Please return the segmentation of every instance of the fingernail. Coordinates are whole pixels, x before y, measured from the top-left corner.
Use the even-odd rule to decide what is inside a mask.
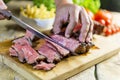
[[[79,37],[79,41],[81,42],[85,42],[85,40],[84,39]]]
[[[70,36],[71,35],[65,34],[65,37],[69,38]]]
[[[53,30],[54,34],[58,34],[60,32],[58,31]]]

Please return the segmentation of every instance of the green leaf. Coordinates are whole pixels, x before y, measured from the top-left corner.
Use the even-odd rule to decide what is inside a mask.
[[[90,10],[94,13],[95,13],[99,10],[100,6],[100,0],[73,0],[74,3],[84,7]]]
[[[34,6],[35,4],[38,8],[41,4],[44,4],[47,8],[49,11],[51,8],[55,8],[55,5],[54,0],[33,0]]]

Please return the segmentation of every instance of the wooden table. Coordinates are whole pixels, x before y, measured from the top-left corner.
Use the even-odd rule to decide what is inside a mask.
[[[95,65],[96,66],[91,66],[93,67],[89,68],[86,70],[74,76],[69,78],[68,80],[109,80],[107,79],[112,80],[120,80],[120,70],[119,72],[120,68],[120,54],[117,55],[105,61]],[[9,25],[11,25],[15,24],[14,22],[10,22],[5,20],[6,21],[0,21],[0,27],[1,25],[0,34],[0,41],[7,39],[13,39],[16,35],[16,34],[20,34],[18,35],[17,36],[23,35],[24,34],[24,30],[20,28],[18,28],[14,26],[10,27]],[[0,59],[0,80],[26,80],[25,78],[13,70],[8,67],[4,64],[2,63],[3,61],[1,57]],[[120,14],[118,13],[114,13],[114,21],[120,21]],[[7,5],[9,5],[13,2],[11,2]],[[17,30],[16,32],[13,30]],[[7,36],[4,36],[5,35]]]

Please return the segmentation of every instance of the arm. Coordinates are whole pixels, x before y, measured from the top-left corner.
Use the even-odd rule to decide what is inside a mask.
[[[82,28],[80,30],[79,41],[82,42],[91,42],[92,40],[92,39],[93,23],[89,16],[88,17],[87,13],[83,7],[75,5],[76,4],[73,4],[72,0],[55,0],[56,8],[56,14],[54,23],[53,27],[53,31],[56,35],[57,34],[61,32],[61,28],[63,24],[68,22],[68,25],[66,26],[65,37],[70,37],[70,35],[71,35],[74,28],[74,27],[79,25],[82,24]]]

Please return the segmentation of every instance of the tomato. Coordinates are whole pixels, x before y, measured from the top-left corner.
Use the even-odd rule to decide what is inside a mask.
[[[101,19],[99,20],[98,21],[98,22],[104,25],[105,25],[105,20]]]
[[[105,36],[108,36],[112,34],[112,29],[107,27],[106,28],[105,26],[104,31]]]
[[[117,26],[115,28],[117,33],[118,31],[119,33],[120,28]]]
[[[120,32],[120,27],[118,27],[118,32]]]
[[[112,22],[112,20],[108,19],[105,24],[107,26],[109,26]]]
[[[112,28],[112,34],[115,34],[117,31],[115,28]]]
[[[109,11],[105,10],[99,10],[95,15],[95,20],[97,21],[104,20],[105,22],[105,26],[107,26],[111,24],[112,22],[112,15]],[[103,23],[103,25],[104,25],[104,24]]]
[[[86,11],[93,21],[95,18],[95,17],[93,13],[94,12],[92,12],[88,9],[86,9]]]

